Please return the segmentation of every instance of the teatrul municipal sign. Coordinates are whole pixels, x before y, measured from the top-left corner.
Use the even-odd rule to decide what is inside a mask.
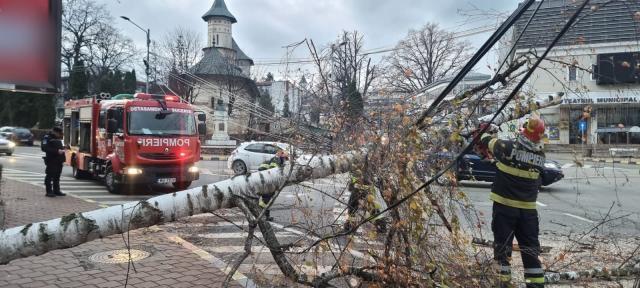
[[[640,103],[640,96],[635,96],[637,91],[633,91],[630,93],[598,92],[591,92],[576,94],[578,93],[570,93],[563,98],[562,104],[599,104],[622,103]]]

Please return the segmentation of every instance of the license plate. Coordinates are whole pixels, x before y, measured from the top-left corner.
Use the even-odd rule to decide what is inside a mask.
[[[176,182],[176,178],[159,178],[158,180],[157,178],[157,183],[160,184],[171,184]]]

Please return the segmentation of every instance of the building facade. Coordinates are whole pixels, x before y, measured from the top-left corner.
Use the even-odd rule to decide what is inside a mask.
[[[190,72],[193,76],[194,82],[198,84],[198,96],[195,104],[208,114],[208,133],[214,141],[227,141],[230,134],[240,138],[250,132],[254,125],[252,115],[256,98],[260,96],[255,83],[251,78],[251,68],[254,64],[253,60],[243,52],[233,37],[233,24],[237,23],[236,19],[228,9],[224,0],[215,0],[211,8],[201,17],[207,24],[207,45],[203,50],[203,57],[197,64],[190,68]]]
[[[640,133],[636,133],[640,124],[640,43],[638,39],[640,28],[640,1],[600,1],[596,0],[589,4],[591,8],[582,12],[578,21],[553,49],[528,81],[527,88],[540,97],[561,93],[565,94],[561,105],[545,109],[541,111],[547,125],[547,135],[551,144],[640,144]],[[559,0],[552,0],[544,2],[527,29],[523,29],[537,3],[522,17],[513,30],[513,40],[522,33],[520,41],[515,43],[516,49],[514,55],[508,55],[515,58],[522,56],[532,57],[532,53],[540,55],[581,3],[577,1]]]

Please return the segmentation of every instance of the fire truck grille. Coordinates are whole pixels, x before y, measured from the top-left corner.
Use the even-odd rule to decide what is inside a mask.
[[[144,154],[140,154],[140,156],[148,159],[159,160],[172,160],[177,159],[177,156],[175,154],[171,153],[172,154],[158,153],[142,153]]]

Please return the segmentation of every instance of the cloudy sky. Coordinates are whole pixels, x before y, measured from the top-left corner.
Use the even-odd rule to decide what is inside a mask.
[[[253,58],[256,64],[282,62],[285,55],[284,46],[307,38],[312,39],[320,49],[334,39],[343,30],[357,30],[364,33],[366,49],[390,48],[406,35],[409,29],[416,29],[428,22],[438,22],[442,27],[455,31],[462,31],[488,25],[496,25],[497,17],[477,16],[478,10],[489,11],[493,13],[509,13],[517,7],[518,0],[225,0],[228,8],[238,21],[233,27],[234,37],[246,54]],[[199,32],[205,42],[206,26],[201,17],[212,5],[215,0],[99,0],[105,3],[113,16],[117,26],[128,36],[134,40],[139,48],[144,47],[144,33],[118,17],[122,15],[128,16],[140,26],[150,28],[154,40],[159,41],[165,33],[177,26],[184,26]],[[269,71],[280,74],[284,68],[280,65],[256,65],[254,70],[265,73]],[[490,32],[480,34],[465,38],[477,47],[489,36]],[[294,58],[309,58],[308,50],[303,46],[295,50]],[[486,59],[482,66],[490,65],[492,60]]]

